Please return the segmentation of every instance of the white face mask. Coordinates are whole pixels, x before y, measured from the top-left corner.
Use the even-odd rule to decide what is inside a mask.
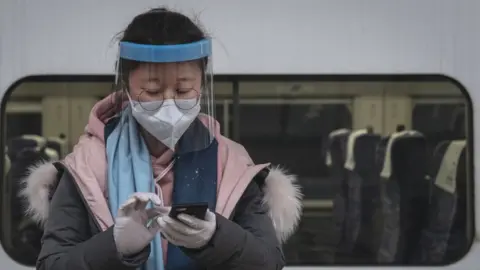
[[[139,124],[153,136],[169,148],[174,150],[176,144],[198,115],[200,111],[200,105],[197,98],[191,99],[179,100],[167,99],[163,101],[154,101],[144,102],[134,101],[129,97],[132,108],[132,114]],[[188,109],[181,109],[183,108],[190,108]]]

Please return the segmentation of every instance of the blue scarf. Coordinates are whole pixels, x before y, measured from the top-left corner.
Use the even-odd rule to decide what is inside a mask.
[[[138,130],[137,123],[131,113],[131,108],[127,107],[115,121],[113,130],[109,132],[112,127],[107,124],[105,132],[108,169],[108,182],[109,204],[112,215],[116,217],[119,206],[128,199],[130,195],[136,192],[155,192],[155,186],[149,151]],[[174,177],[174,184],[172,198],[172,204],[181,203],[190,203],[207,202],[210,210],[214,211],[216,206],[217,174],[217,160],[218,144],[215,139],[210,146],[204,149],[193,152],[180,151],[184,149],[202,149],[195,144],[203,144],[208,131],[198,119],[191,125],[177,145],[180,154],[175,154]],[[195,270],[199,269],[195,262],[185,255],[180,248],[169,243],[167,254],[167,264],[164,268],[163,252],[160,234],[158,234],[151,243],[151,254],[141,270]]]

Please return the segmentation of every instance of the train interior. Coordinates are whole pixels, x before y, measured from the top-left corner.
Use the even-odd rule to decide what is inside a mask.
[[[298,230],[285,246],[284,251],[289,265],[358,264],[368,265],[373,264],[432,265],[454,263],[467,253],[473,240],[473,211],[470,207],[472,184],[469,162],[470,102],[458,85],[445,78],[428,79],[354,80],[310,78],[306,79],[249,77],[231,77],[217,80],[214,90],[216,94],[216,117],[221,125],[223,134],[244,145],[256,163],[267,162],[284,167],[297,176],[304,193],[304,212]],[[84,130],[92,106],[111,92],[111,80],[50,80],[25,81],[15,87],[6,100],[3,118],[5,157],[3,193],[2,240],[4,248],[13,259],[25,265],[34,265],[40,248],[42,229],[24,214],[25,204],[18,196],[22,179],[32,164],[40,159],[60,160],[70,152]]]

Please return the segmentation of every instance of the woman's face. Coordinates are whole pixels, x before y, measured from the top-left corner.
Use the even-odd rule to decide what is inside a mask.
[[[144,64],[140,65],[136,70],[132,71],[129,77],[129,91],[130,97],[134,100],[142,102],[149,101],[154,101],[166,99],[187,99],[198,98],[200,94],[202,81],[202,72],[198,62],[190,61],[192,62],[172,63],[166,63]]]

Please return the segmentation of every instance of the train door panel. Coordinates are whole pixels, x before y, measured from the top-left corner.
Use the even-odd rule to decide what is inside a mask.
[[[359,129],[364,128],[370,126],[376,131],[383,132],[383,116],[384,100],[382,96],[376,95],[369,96],[359,96],[354,98],[353,105],[353,129]]]
[[[69,127],[70,123],[69,114],[69,98],[65,96],[44,96],[41,101],[42,107],[42,128],[43,130],[42,135],[45,137],[56,137],[63,134],[69,139]]]
[[[384,113],[383,111],[384,119],[384,128],[383,130],[385,134],[390,134],[396,131],[398,125],[404,125],[408,130],[411,126],[411,114],[412,104],[411,97],[407,96],[393,95],[391,96],[386,96],[384,102]]]

